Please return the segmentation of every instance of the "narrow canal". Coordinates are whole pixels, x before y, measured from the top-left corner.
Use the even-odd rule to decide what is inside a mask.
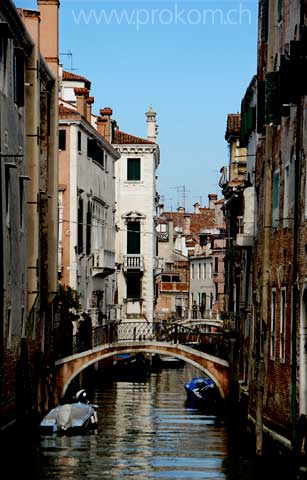
[[[2,468],[7,467],[10,473],[4,478],[14,478],[18,468],[24,478],[47,480],[80,480],[86,478],[90,480],[131,479],[145,480],[150,479],[178,479],[182,480],[203,479],[254,480],[269,478],[289,479],[294,478],[277,471],[274,465],[274,475],[269,474],[266,467],[266,476],[262,474],[250,458],[238,448],[237,439],[235,449],[225,421],[221,418],[207,415],[198,410],[189,408],[186,404],[186,396],[183,383],[201,372],[187,366],[179,369],[164,369],[160,373],[154,374],[145,382],[112,382],[104,383],[95,390],[94,400],[99,406],[98,410],[99,424],[97,431],[90,434],[73,436],[45,436],[32,441],[28,431],[22,433],[6,444],[1,456],[4,461]]]

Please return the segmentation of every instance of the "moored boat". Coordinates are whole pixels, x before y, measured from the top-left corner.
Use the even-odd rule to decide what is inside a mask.
[[[59,405],[51,410],[43,419],[40,424],[40,429],[41,433],[54,433],[67,434],[75,432],[79,432],[86,429],[95,427],[98,423],[98,419],[96,410],[97,406],[93,404],[89,403],[85,390],[81,390],[77,393],[76,398],[77,402],[69,404]]]
[[[199,406],[209,408],[216,407],[219,398],[217,390],[214,383],[211,378],[207,377],[194,377],[188,382],[184,386],[187,393],[187,400],[194,402],[196,406]]]

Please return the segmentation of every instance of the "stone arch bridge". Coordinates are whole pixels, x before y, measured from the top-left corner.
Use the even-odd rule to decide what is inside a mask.
[[[91,348],[56,361],[56,375],[57,391],[59,398],[64,396],[71,381],[85,369],[99,361],[114,355],[125,353],[148,353],[174,356],[198,368],[212,378],[219,391],[222,398],[228,398],[230,386],[229,387],[230,366],[226,359],[228,352],[227,340],[222,332],[203,332],[198,329],[192,329],[178,325],[173,325],[163,329],[154,329],[152,324],[137,322],[128,322],[124,324],[110,324],[94,329]]]

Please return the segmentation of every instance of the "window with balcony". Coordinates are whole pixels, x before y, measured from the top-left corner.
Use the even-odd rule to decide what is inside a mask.
[[[128,158],[127,161],[127,180],[130,181],[140,181],[141,179],[141,165],[140,158]]]
[[[140,222],[135,221],[133,222],[127,222],[127,254],[140,254],[141,245],[140,240]]]

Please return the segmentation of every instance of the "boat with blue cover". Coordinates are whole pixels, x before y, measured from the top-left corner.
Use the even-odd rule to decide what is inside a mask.
[[[184,386],[187,393],[187,400],[190,401],[196,402],[197,405],[208,406],[213,406],[216,402],[218,398],[218,394],[214,383],[212,379],[208,377],[194,377],[188,382]]]

